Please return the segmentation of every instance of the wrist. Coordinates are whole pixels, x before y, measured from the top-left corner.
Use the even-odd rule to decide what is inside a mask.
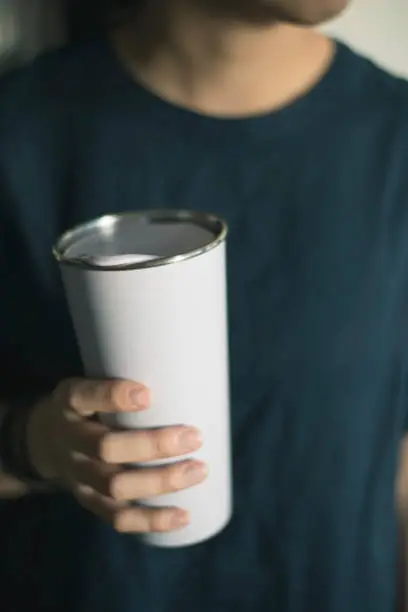
[[[1,422],[0,431],[0,459],[2,471],[30,487],[33,487],[44,484],[43,475],[38,472],[35,465],[32,463],[28,447],[28,427],[34,407],[31,401],[25,399],[12,402],[7,406]]]
[[[55,481],[56,477],[55,471],[52,466],[52,462],[49,456],[49,445],[48,441],[50,440],[48,429],[49,425],[46,415],[46,410],[44,402],[40,401],[34,405],[27,416],[26,431],[26,449],[28,460],[34,470],[44,483],[51,483]]]

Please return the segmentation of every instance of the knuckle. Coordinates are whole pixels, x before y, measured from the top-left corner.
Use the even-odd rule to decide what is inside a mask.
[[[112,406],[112,408],[120,410],[120,409],[124,408],[124,398],[126,397],[127,383],[123,381],[111,380],[106,382],[106,393],[107,399]]]
[[[161,478],[161,490],[168,492],[172,492],[180,490],[182,487],[181,483],[182,479],[180,475],[180,470],[178,466],[176,467],[169,467],[164,469]]]
[[[152,433],[152,442],[155,453],[159,456],[166,456],[171,454],[173,434],[168,430],[158,430]]]
[[[72,388],[75,386],[75,379],[65,379],[57,385],[57,386],[53,391],[51,395],[52,399],[57,403],[66,404],[70,405],[71,403]]]
[[[69,407],[73,409],[76,412],[80,414],[81,413],[82,403],[82,399],[81,395],[75,387],[70,393],[68,400]]]
[[[110,521],[112,525],[113,528],[118,532],[123,532],[127,531],[126,524],[126,520],[124,520],[124,515],[123,511],[117,510],[112,512],[111,520]]]
[[[124,526],[124,522],[122,518],[121,512],[117,512],[113,514],[111,521],[112,526],[114,530],[120,533],[122,533],[125,531]]]
[[[129,510],[118,510],[113,513],[111,521],[112,526],[117,532],[122,533],[139,533],[143,531],[143,530],[136,519],[136,512],[129,512]]]
[[[92,509],[92,505],[94,493],[92,488],[88,485],[84,484],[77,484],[72,486],[72,494],[80,501],[82,505],[88,509]]]
[[[125,499],[126,499],[126,475],[120,474],[115,474],[109,477],[107,487],[108,491],[108,495],[114,499],[119,501]]]
[[[167,511],[162,511],[150,511],[149,516],[149,531],[156,532],[165,532],[169,530],[169,524],[170,522]]]
[[[97,447],[97,457],[103,461],[109,463],[114,461],[115,452],[115,448],[114,439],[111,433],[107,432],[102,435],[99,439]]]
[[[76,411],[80,411],[83,402],[83,398],[82,387],[80,384],[78,379],[68,379],[61,384],[60,391],[61,395],[66,397],[68,405]]]
[[[95,394],[95,388],[91,381],[86,379],[77,379],[71,378],[63,382],[60,388],[60,398],[66,406],[72,409],[80,415],[85,416],[87,412],[86,407],[89,402],[89,398]]]

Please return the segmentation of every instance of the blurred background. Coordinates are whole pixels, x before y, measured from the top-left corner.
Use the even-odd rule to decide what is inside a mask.
[[[68,40],[77,41],[95,34],[101,27],[105,10],[109,0],[0,0],[0,70],[6,70],[11,66],[28,60],[45,49],[61,44]],[[325,26],[323,30],[347,43],[374,59],[388,69],[408,77],[408,0],[352,0],[350,7],[342,17]]]
[[[3,71],[16,64],[29,59],[44,49],[49,48],[62,43],[67,37],[68,29],[67,15],[64,5],[66,0],[0,0],[0,69]]]
[[[326,32],[346,42],[352,47],[369,56],[388,69],[396,73],[408,77],[408,0],[351,0],[350,7],[340,18],[322,28]]]

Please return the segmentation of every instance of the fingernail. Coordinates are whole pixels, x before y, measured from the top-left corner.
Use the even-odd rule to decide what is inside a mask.
[[[178,511],[173,512],[170,521],[170,528],[177,529],[185,526],[188,525],[189,521],[189,517],[188,513],[182,510],[178,510]]]
[[[201,434],[197,429],[191,428],[185,428],[177,437],[177,448],[181,451],[189,451],[198,449],[202,444],[202,438]]]
[[[199,483],[204,480],[207,475],[207,466],[203,463],[196,463],[191,463],[184,469],[182,479],[183,485],[184,487],[193,485]]]
[[[143,410],[148,408],[150,404],[150,395],[148,390],[144,389],[133,389],[130,393],[130,400],[132,404],[136,409]]]

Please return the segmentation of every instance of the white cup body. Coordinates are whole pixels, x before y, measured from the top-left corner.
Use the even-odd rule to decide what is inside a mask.
[[[209,475],[204,482],[192,488],[139,501],[148,506],[177,506],[189,511],[191,520],[187,527],[168,533],[154,533],[141,536],[147,544],[164,547],[178,547],[202,542],[215,535],[229,522],[232,510],[231,455],[230,440],[227,304],[226,271],[226,243],[225,239],[201,254],[162,265],[132,269],[97,269],[65,265],[61,266],[63,282],[86,374],[92,377],[118,377],[142,382],[152,390],[152,406],[145,412],[109,415],[104,419],[109,425],[125,429],[138,429],[180,425],[193,425],[201,431],[204,443],[201,449],[189,456],[207,463]]]

